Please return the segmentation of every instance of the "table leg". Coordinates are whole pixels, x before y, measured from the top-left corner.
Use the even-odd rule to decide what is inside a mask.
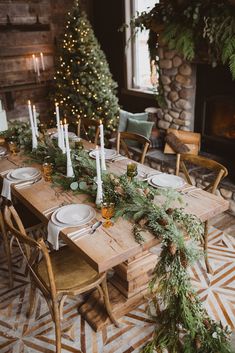
[[[108,284],[109,296],[113,314],[118,319],[146,301],[146,296],[148,293],[148,284],[158,257],[156,254],[153,254],[147,250],[123,263],[114,268],[114,274],[110,279]],[[111,324],[110,320],[105,310],[105,308],[97,290],[90,294],[88,299],[79,309],[80,313],[95,331],[98,331],[108,324]]]

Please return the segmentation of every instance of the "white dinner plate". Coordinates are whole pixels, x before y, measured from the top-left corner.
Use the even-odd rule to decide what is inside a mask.
[[[105,158],[106,160],[113,159],[114,157],[118,155],[116,150],[110,149],[104,149],[105,154]],[[96,157],[96,150],[93,150],[89,152],[89,155],[90,157],[95,159]]]
[[[76,139],[77,139],[77,135],[76,134],[72,132],[68,132],[68,135],[69,139],[73,139],[71,140]],[[51,137],[53,139],[58,139],[58,132],[56,132],[52,134]]]
[[[164,188],[168,187],[176,189],[181,187],[185,185],[186,182],[181,177],[170,174],[167,174],[163,173],[154,176],[149,179],[149,184],[155,187],[160,187]]]
[[[25,168],[20,168],[10,171],[7,177],[11,178],[9,179],[22,180],[30,180],[35,178],[40,175],[40,171],[38,169],[31,167],[23,167]]]
[[[70,205],[64,206],[60,208],[53,213],[51,217],[52,222],[59,226],[79,226],[87,223],[91,221],[96,215],[96,211],[91,206],[80,204],[72,204],[74,205]]]

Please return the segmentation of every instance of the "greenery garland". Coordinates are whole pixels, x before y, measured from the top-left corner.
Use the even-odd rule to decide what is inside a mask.
[[[233,79],[235,79],[235,6],[230,3],[229,0],[200,0],[182,1],[168,0],[170,1],[157,3],[151,11],[141,13],[131,21],[131,28],[143,30],[146,29],[150,30],[148,43],[151,60],[156,60],[156,50],[160,41],[170,49],[174,49],[179,53],[187,60],[191,61],[197,57],[203,60],[209,60],[213,67],[220,63],[229,66]],[[153,32],[158,32],[160,35],[153,35]],[[162,98],[162,93],[160,92],[158,97]]]
[[[144,242],[144,231],[148,230],[162,241],[162,249],[160,258],[153,272],[153,277],[149,285],[152,296],[150,300],[150,313],[156,322],[156,329],[151,340],[143,349],[143,353],[163,352],[165,348],[171,353],[231,353],[229,338],[230,331],[227,327],[223,328],[221,323],[217,323],[210,318],[190,283],[190,277],[187,269],[201,254],[194,243],[199,241],[203,236],[204,228],[200,221],[194,216],[185,213],[182,208],[170,208],[171,203],[176,200],[181,201],[180,193],[170,189],[155,189],[146,185],[145,181],[131,180],[125,175],[118,177],[111,173],[106,172],[102,174],[104,199],[115,203],[115,218],[122,217],[134,221],[133,232],[136,240],[140,243]],[[70,189],[74,191],[88,194],[94,201],[96,194],[96,185],[95,181],[96,173],[95,161],[91,159],[86,151],[78,151],[72,150],[72,161],[75,174],[74,178],[65,178],[66,159],[54,141],[48,138],[41,141],[37,150],[28,152],[32,159],[40,163],[49,157],[55,164],[54,183],[65,189]],[[157,203],[152,200],[161,196],[161,202]],[[190,240],[185,240],[185,235],[189,236]]]

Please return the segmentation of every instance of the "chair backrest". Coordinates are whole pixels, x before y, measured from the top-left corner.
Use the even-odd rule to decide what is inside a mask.
[[[96,145],[98,144],[99,132],[99,125],[100,125],[99,121],[87,118],[82,118],[81,121],[80,128],[80,132],[84,133],[84,139],[85,137],[86,139],[89,134],[89,130],[92,128],[94,128],[95,132],[94,144]]]
[[[182,154],[180,155],[179,156],[179,162],[180,168],[183,172],[188,183],[192,185],[193,184],[189,174],[190,174],[186,165],[187,161],[191,166],[195,165],[203,168],[209,170],[214,171],[215,173],[211,179],[210,183],[203,189],[214,194],[221,180],[228,175],[228,172],[226,167],[216,161],[210,159],[205,157],[193,155],[191,154]]]
[[[120,153],[121,144],[128,158],[131,158],[128,147],[127,142],[126,144],[125,140],[130,140],[138,142],[141,146],[142,144],[142,153],[140,159],[140,163],[144,164],[145,157],[148,149],[151,143],[151,141],[144,136],[143,136],[139,134],[127,132],[119,132],[117,138],[117,152]]]
[[[189,148],[189,152],[187,153],[191,154],[198,155],[199,151],[200,151],[201,141],[201,135],[202,134],[189,131],[178,130],[169,128],[168,130],[167,128],[167,133],[171,132],[184,144]],[[176,154],[176,152],[170,147],[168,143],[166,143],[164,149],[164,153],[172,154]]]
[[[47,270],[48,281],[50,285],[50,289],[49,287],[51,297],[56,297],[56,292],[55,281],[50,258],[48,250],[42,238],[36,240],[28,236],[26,232],[22,222],[17,212],[13,206],[5,206],[4,213],[4,220],[7,231],[11,233],[11,235],[15,237],[22,253],[25,259],[30,272],[32,277],[38,286],[44,294],[48,295],[48,289],[37,275],[34,269],[36,264],[40,259],[44,258]]]

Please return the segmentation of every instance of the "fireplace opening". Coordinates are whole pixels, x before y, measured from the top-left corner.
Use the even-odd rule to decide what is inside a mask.
[[[217,96],[211,98],[206,101],[205,106],[205,123],[204,134],[208,136],[235,140],[235,102],[233,96]]]
[[[195,117],[194,126],[196,132],[200,132],[202,137],[202,143],[201,150],[214,156],[229,169],[229,174],[232,179],[235,180],[235,83],[232,79],[231,73],[227,67],[221,65],[214,68],[206,64],[197,64],[196,84]]]

